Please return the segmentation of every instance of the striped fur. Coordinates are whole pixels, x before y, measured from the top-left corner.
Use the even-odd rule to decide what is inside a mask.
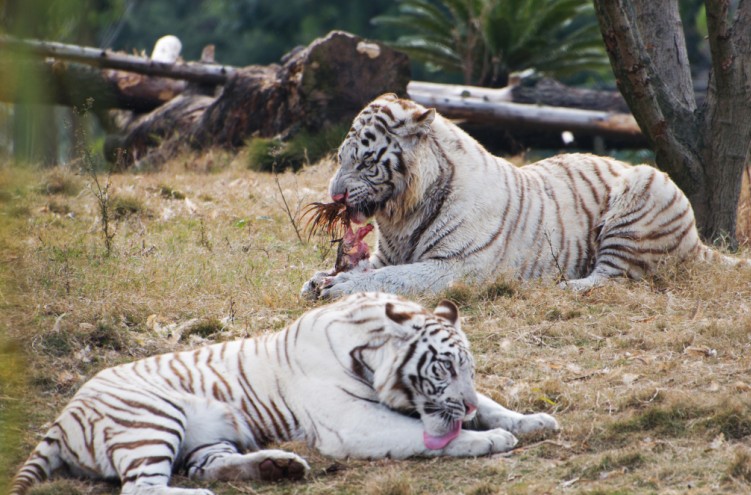
[[[564,286],[580,290],[591,288],[614,276],[638,278],[650,272],[666,257],[676,260],[700,259],[748,266],[749,261],[730,258],[708,249],[699,239],[692,209],[687,199],[667,175],[648,165],[633,166],[605,157],[583,154],[561,155],[519,168],[490,153],[450,121],[411,101],[384,94],[369,105],[359,114],[339,150],[340,167],[330,183],[330,194],[345,196],[351,219],[360,222],[374,215],[378,230],[378,244],[367,268],[333,276],[321,271],[302,290],[330,297],[352,292],[376,290],[398,293],[438,291],[460,278],[487,279],[505,273],[524,279],[543,277],[558,278]]]
[[[11,494],[22,495],[34,484],[48,478],[60,467],[82,476],[121,480],[123,494],[210,494],[209,490],[172,488],[167,485],[173,470],[185,470],[190,477],[209,480],[300,478],[309,470],[307,462],[293,453],[264,449],[269,443],[303,439],[324,453],[335,457],[398,458],[419,455],[473,456],[508,450],[517,442],[512,433],[558,428],[553,418],[544,414],[523,415],[509,411],[473,390],[473,359],[459,324],[457,307],[445,301],[432,313],[411,302],[386,294],[356,294],[333,304],[310,311],[282,332],[204,347],[193,351],[161,355],[104,370],[85,384],[68,404],[15,477]],[[457,430],[463,421],[473,418],[484,431]],[[427,446],[443,438],[446,444]]]

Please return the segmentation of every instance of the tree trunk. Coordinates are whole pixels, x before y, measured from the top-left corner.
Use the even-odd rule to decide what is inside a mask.
[[[407,89],[410,98],[423,105],[436,108],[444,116],[458,120],[460,125],[494,152],[520,153],[530,147],[557,148],[597,149],[606,147],[625,148],[644,148],[647,143],[620,93],[612,91],[600,91],[572,88],[550,79],[526,78],[512,81],[512,85],[502,88],[489,88],[473,86],[440,84],[416,81],[410,82]],[[564,142],[563,135],[566,130],[570,133]]]
[[[751,103],[744,93],[751,70],[751,54],[748,31],[751,26],[751,1],[740,0],[732,27],[728,23],[728,2],[707,0],[708,29],[713,61],[712,81],[705,103],[697,110],[677,1],[655,2],[651,0],[594,0],[603,36],[619,88],[656,155],[657,165],[668,173],[688,196],[694,209],[699,229],[705,239],[713,241],[722,236],[735,246],[736,213],[743,170],[748,161],[751,138]]]

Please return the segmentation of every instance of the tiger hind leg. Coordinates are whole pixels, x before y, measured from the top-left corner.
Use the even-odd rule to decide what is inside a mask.
[[[133,455],[126,455],[117,460],[118,464],[126,466],[120,475],[122,483],[121,495],[214,495],[210,490],[200,489],[191,489],[172,487],[168,486],[172,471],[174,461],[171,451],[165,451],[164,454],[151,452],[148,457]]]
[[[624,173],[619,184],[612,190],[608,208],[599,229],[593,271],[586,277],[561,283],[562,287],[577,290],[585,290],[601,285],[610,278],[625,276],[637,280],[654,271],[665,259],[681,260],[695,257],[700,243],[692,209],[687,198],[666,174],[647,166],[635,166]]]
[[[607,267],[602,267],[598,270],[596,266],[594,271],[588,276],[580,279],[568,280],[559,283],[559,287],[563,289],[567,289],[575,291],[584,291],[603,285],[608,280],[612,278],[622,276],[624,271],[608,270]]]
[[[180,488],[163,485],[153,485],[149,486],[141,485],[131,491],[122,491],[121,495],[200,495],[214,495],[214,492],[207,489],[198,489]]]
[[[274,481],[282,479],[302,479],[310,469],[306,461],[295,454],[286,451],[269,449],[243,454],[239,453],[234,445],[227,442],[222,442],[215,444],[202,446],[192,451],[186,460],[186,465],[189,477],[198,479],[222,481],[245,480]]]

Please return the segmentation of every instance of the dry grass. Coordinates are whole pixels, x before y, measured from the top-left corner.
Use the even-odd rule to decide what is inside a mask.
[[[741,194],[739,199],[738,216],[736,224],[737,236],[739,243],[747,245],[751,245],[751,167],[747,167],[743,175],[741,187]]]
[[[550,439],[526,438],[513,453],[488,458],[391,461],[333,461],[297,443],[287,446],[309,458],[314,471],[304,483],[213,483],[216,493],[407,494],[437,493],[494,494],[582,493],[587,494],[664,493],[751,493],[751,273],[718,267],[687,265],[665,267],[658,275],[642,282],[624,281],[582,294],[561,291],[548,282],[523,283],[501,279],[485,288],[459,284],[442,295],[421,298],[426,305],[448,296],[459,303],[478,366],[478,388],[513,409],[554,413],[564,428],[560,435]],[[187,156],[173,161],[161,172],[113,175],[113,198],[124,198],[111,256],[105,257],[94,198],[86,188],[86,179],[58,170],[41,174],[8,168],[0,169],[2,320],[0,340],[0,465],[4,477],[16,468],[75,390],[98,369],[145,356],[280,329],[314,305],[297,297],[302,283],[316,270],[331,267],[333,254],[325,238],[302,245],[289,221],[274,176],[247,171],[244,158],[214,153],[198,158]],[[327,162],[278,179],[293,215],[309,202],[323,200],[333,164]],[[117,494],[116,485],[65,480],[41,486],[33,493]],[[176,485],[200,486],[178,475]]]

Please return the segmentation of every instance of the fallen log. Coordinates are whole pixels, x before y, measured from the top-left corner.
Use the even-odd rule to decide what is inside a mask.
[[[404,95],[407,76],[406,57],[377,43],[370,43],[339,31],[293,52],[278,65],[238,68],[206,63],[172,63],[94,48],[0,37],[0,50],[75,60],[99,67],[110,67],[99,71],[74,63],[51,61],[43,63],[40,75],[55,91],[50,91],[45,102],[78,105],[89,95],[94,97],[96,107],[124,108],[138,113],[158,109],[151,114],[132,120],[124,135],[108,142],[127,147],[132,158],[141,159],[154,147],[175,135],[197,148],[212,146],[239,147],[251,136],[288,136],[300,129],[317,129],[352,118],[365,103],[382,92],[394,91]],[[579,146],[591,147],[594,139],[604,138],[611,147],[643,147],[646,143],[617,92],[571,88],[552,80],[524,78],[507,87],[498,89],[411,81],[406,87],[406,93],[413,99],[459,121],[466,129],[503,149],[514,150],[531,145],[557,147],[565,144],[560,135],[567,131]],[[17,94],[0,86],[0,100],[17,100]],[[223,84],[223,89],[214,101],[197,93],[212,94],[215,84]],[[190,87],[194,89],[172,105],[163,105]],[[127,68],[128,72],[111,67]]]
[[[410,91],[410,97],[422,105],[435,108],[446,117],[462,120],[475,125],[479,124],[494,125],[515,129],[520,128],[533,128],[544,130],[569,131],[573,133],[593,134],[606,136],[615,135],[639,139],[641,133],[636,122],[630,114],[618,114],[610,112],[523,104],[501,101],[490,102],[478,97],[436,96]]]
[[[478,98],[490,103],[498,102],[521,103],[541,105],[545,106],[607,111],[619,113],[630,113],[628,107],[619,92],[606,90],[596,90],[571,87],[549,78],[529,77],[510,80],[509,86],[501,88],[490,88],[462,85],[443,84],[417,81],[412,81],[408,86],[408,94],[420,96]]]
[[[328,126],[349,121],[370,101],[380,94],[391,91],[406,97],[406,87],[410,77],[409,60],[405,55],[379,43],[366,41],[348,33],[335,31],[285,56],[280,65],[254,66],[234,70],[218,97],[208,100],[206,96],[184,94],[178,103],[150,113],[128,128],[122,142],[128,159],[145,160],[145,164],[155,165],[187,144],[195,150],[216,146],[234,149],[244,145],[250,137],[288,137],[301,130],[317,132]],[[160,143],[160,150],[150,153],[156,143]],[[111,155],[123,156],[113,151]]]
[[[11,103],[26,103],[58,105],[82,108],[90,103],[94,110],[121,109],[144,113],[154,110],[184,91],[187,86],[185,81],[174,79],[152,77],[130,72],[111,70],[96,70],[84,65],[50,60],[39,62],[25,60],[21,61],[10,61],[6,59],[0,59],[0,72],[3,76],[0,80],[0,101]],[[32,91],[29,90],[28,80],[33,80]]]
[[[160,76],[203,84],[222,85],[235,72],[236,68],[215,64],[193,63],[169,63],[153,60],[144,56],[131,55],[106,49],[102,49],[52,42],[33,40],[23,40],[8,36],[0,36],[0,51],[26,56],[46,57],[55,59],[72,61],[101,68],[107,68],[139,73],[152,76]]]
[[[284,57],[282,66],[253,67],[241,70],[224,88],[221,94],[205,113],[191,135],[192,142],[199,147],[218,145],[228,147],[238,147],[251,135],[263,137],[284,136],[302,129],[317,131],[324,127],[351,120],[369,101],[386,92],[393,92],[405,97],[407,84],[410,78],[409,60],[407,56],[380,43],[366,41],[349,33],[335,31]]]
[[[443,115],[454,120],[486,145],[498,151],[519,152],[530,146],[555,148],[569,146],[588,148],[607,146],[621,148],[646,147],[647,143],[636,122],[628,111],[623,112],[622,98],[613,96],[613,92],[572,88],[548,79],[539,79],[532,82],[523,80],[513,82],[511,86],[496,89],[461,85],[450,85],[412,81],[407,87],[410,98],[425,106],[436,108]],[[600,109],[590,109],[587,105],[595,106]]]

